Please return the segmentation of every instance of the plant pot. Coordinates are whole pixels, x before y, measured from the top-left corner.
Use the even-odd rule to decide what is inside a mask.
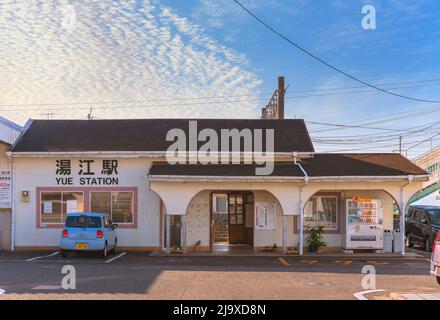
[[[311,244],[310,244],[308,248],[308,251],[311,252],[317,252],[317,247]]]

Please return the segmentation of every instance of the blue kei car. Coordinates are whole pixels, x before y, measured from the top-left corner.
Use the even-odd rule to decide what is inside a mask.
[[[100,253],[103,258],[107,257],[108,253],[116,253],[117,247],[117,237],[115,229],[117,228],[117,224],[113,224],[109,215],[102,213],[71,213],[67,215],[64,228],[61,235],[60,247],[62,257],[67,257],[69,252],[82,252],[87,251]]]

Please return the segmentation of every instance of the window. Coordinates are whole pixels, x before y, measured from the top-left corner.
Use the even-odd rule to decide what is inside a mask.
[[[428,213],[430,218],[431,224],[436,225],[440,225],[440,210],[429,210]]]
[[[328,230],[337,230],[337,196],[314,196],[307,202],[305,207],[304,214],[304,226],[307,228],[315,228],[321,226]]]
[[[214,195],[213,196],[213,212],[216,213],[220,213],[227,214],[228,212],[228,198],[227,194],[216,194]]]
[[[83,192],[75,192],[65,191],[61,192],[53,191],[49,191],[47,192],[42,192],[40,202],[40,215],[41,223],[46,224],[55,223],[57,224],[64,223],[67,213],[83,212],[84,207],[83,198]]]
[[[422,220],[426,219],[426,215],[424,211],[418,210],[416,210],[414,216],[414,222],[419,224],[422,223]]]
[[[73,228],[101,228],[101,218],[99,217],[79,216],[71,216],[66,219],[66,227]]]
[[[107,228],[112,228],[113,225],[111,219],[109,217],[105,216],[104,219],[104,227]]]
[[[256,217],[255,222],[255,230],[275,230],[276,222],[276,204],[273,202],[255,202],[255,213]]]
[[[133,192],[103,192],[100,191],[96,192],[91,192],[90,201],[90,207],[92,212],[107,213],[111,215],[113,222],[118,223],[134,223],[134,217],[133,210],[134,206],[133,201]]]

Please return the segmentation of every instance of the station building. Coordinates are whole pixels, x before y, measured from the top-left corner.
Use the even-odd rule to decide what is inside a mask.
[[[245,250],[261,251],[270,250],[287,252],[296,248],[301,255],[307,248],[307,236],[312,228],[323,227],[326,250],[383,249],[384,230],[393,230],[394,205],[403,213],[409,199],[421,189],[429,174],[401,155],[392,153],[329,154],[315,152],[309,133],[303,120],[185,119],[141,119],[133,120],[31,120],[7,154],[13,162],[13,248],[17,250],[57,249],[66,214],[70,212],[102,212],[111,214],[113,221],[118,224],[118,247],[132,250],[155,250],[169,252],[175,249],[183,252]],[[228,164],[194,160],[194,154],[203,149],[209,135],[219,137],[218,144],[229,143],[228,147],[219,149],[218,157],[235,156],[230,146],[238,142],[221,138],[228,131],[234,130],[242,135],[238,141],[240,147],[239,162]],[[196,143],[187,138],[186,152],[179,153],[187,162],[169,163],[167,153],[180,134],[169,134],[176,131],[186,137],[196,136]],[[251,139],[261,138],[265,147],[270,146],[267,133],[273,133],[272,169],[268,175],[256,174],[269,164],[262,162],[268,154],[266,147],[258,151],[253,142],[246,141],[248,132],[252,133]],[[402,234],[399,241],[404,244],[404,214],[400,214],[399,228]],[[250,154],[243,146],[252,145]],[[246,157],[251,157],[253,162],[245,162]]]

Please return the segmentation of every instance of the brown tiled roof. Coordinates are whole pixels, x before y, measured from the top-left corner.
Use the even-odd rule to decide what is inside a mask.
[[[150,169],[149,175],[173,175],[180,176],[184,175],[193,176],[254,176],[257,165],[247,164],[237,165],[232,164],[228,165],[217,164],[219,165],[170,165],[163,162],[157,163],[156,161]],[[283,163],[277,163],[271,176],[289,176],[296,177],[294,176],[302,177],[303,175],[299,167],[293,164],[293,162],[285,162]]]
[[[404,175],[422,175],[427,173],[422,169],[406,158],[399,154],[393,153],[360,153],[358,154],[315,154],[314,158],[304,162],[304,167],[310,176],[381,176]]]
[[[315,154],[314,158],[307,159],[301,164],[310,177],[331,176],[378,176],[423,175],[427,173],[409,160],[399,154],[373,154]],[[254,176],[256,165],[169,165],[165,163],[155,163],[150,170],[150,175],[181,175],[218,176]],[[292,162],[284,162],[282,163],[276,163],[272,176],[303,177],[304,175],[300,169]]]
[[[166,135],[169,129],[179,128],[188,133],[188,120],[197,120],[198,130],[206,128],[214,129],[220,137],[221,129],[274,129],[275,133],[275,152],[314,152],[313,146],[306,127],[304,121],[299,119],[272,120],[226,119],[136,119],[134,120],[34,120],[30,126],[13,148],[12,152],[73,152],[96,151],[166,151],[171,142],[166,142]],[[204,144],[200,141],[199,145]]]

